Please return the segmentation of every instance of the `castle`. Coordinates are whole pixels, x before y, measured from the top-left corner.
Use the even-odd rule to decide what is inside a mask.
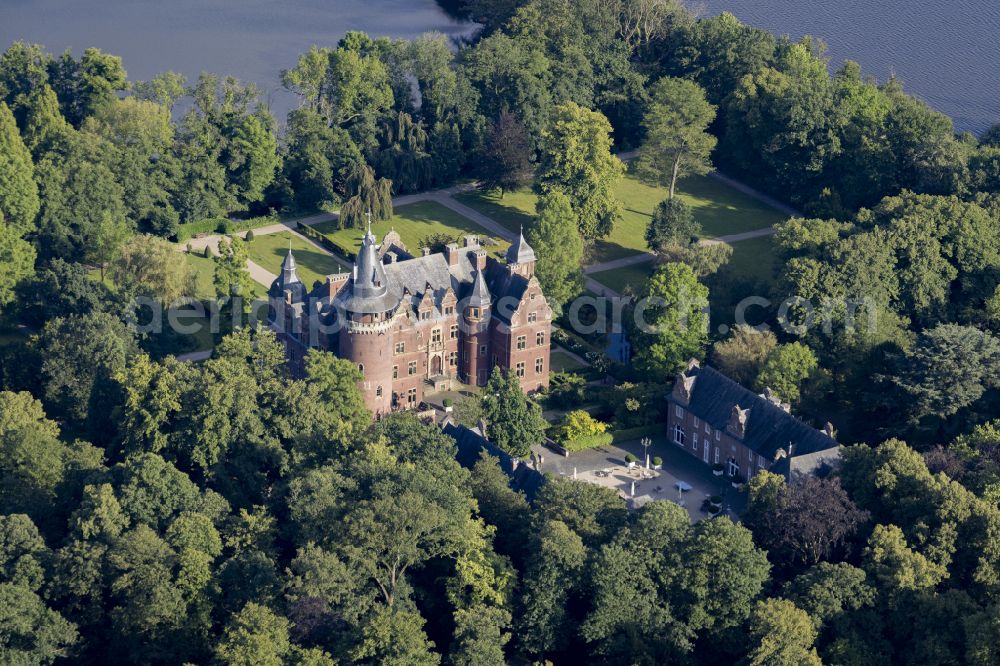
[[[525,393],[548,387],[552,311],[535,276],[536,255],[521,234],[501,262],[489,256],[475,236],[466,236],[461,247],[454,242],[435,254],[425,247],[417,257],[410,254],[395,231],[389,231],[378,245],[369,225],[350,273],[329,276],[310,291],[300,282],[291,249],[269,291],[269,315],[272,327],[283,334],[289,345],[322,348],[356,364],[363,375],[361,386],[367,405],[377,417],[398,410],[415,408],[423,401],[425,392],[453,389],[455,380],[483,387],[493,367],[515,372]]]

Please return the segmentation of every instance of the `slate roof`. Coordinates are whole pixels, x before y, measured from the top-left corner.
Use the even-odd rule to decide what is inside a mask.
[[[524,237],[522,229],[517,240],[507,249],[506,258],[508,264],[523,264],[537,261],[534,251],[527,242]]]
[[[286,290],[291,290],[293,293],[293,302],[301,301],[305,293],[305,287],[297,275],[297,264],[290,248],[282,262],[281,272],[272,283],[269,289],[269,295],[278,297],[282,297]]]
[[[774,460],[776,452],[781,448],[787,453],[792,444],[792,456],[796,458],[838,448],[836,441],[821,430],[816,429],[790,414],[770,400],[744,387],[712,368],[693,366],[687,373],[688,377],[694,377],[691,397],[686,409],[716,429],[725,431],[735,406],[749,410],[745,435],[742,441],[748,448],[770,460]]]
[[[456,441],[458,451],[456,459],[464,468],[471,469],[480,458],[481,451],[485,451],[498,459],[501,468],[509,478],[511,488],[523,492],[530,502],[546,480],[542,474],[522,461],[515,467],[511,456],[486,439],[478,430],[455,424],[449,420],[442,425],[442,431]]]

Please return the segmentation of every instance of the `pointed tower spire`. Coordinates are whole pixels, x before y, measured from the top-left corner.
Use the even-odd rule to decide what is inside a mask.
[[[511,245],[506,254],[506,260],[509,265],[521,265],[535,262],[536,258],[533,250],[524,238],[523,225],[519,231],[519,236],[516,242]]]
[[[485,309],[490,307],[491,303],[491,296],[484,279],[484,274],[482,270],[476,270],[473,286],[469,298],[469,306],[476,307]]]
[[[297,265],[290,246],[289,249],[282,263],[282,284],[287,285],[301,282],[297,274]],[[290,240],[288,244],[292,244]]]

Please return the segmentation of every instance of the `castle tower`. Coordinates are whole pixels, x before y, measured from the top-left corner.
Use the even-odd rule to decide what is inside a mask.
[[[536,259],[535,253],[525,239],[523,233],[522,229],[517,240],[509,247],[505,256],[509,271],[523,276],[529,279],[533,276]]]
[[[368,229],[356,258],[352,275],[344,289],[338,292],[335,303],[342,326],[339,334],[338,356],[356,364],[363,375],[361,386],[367,406],[377,415],[390,412],[392,405],[392,370],[393,340],[392,321],[401,300],[401,294],[393,293],[390,289],[372,232],[369,219]]]
[[[278,330],[298,337],[301,333],[303,325],[304,304],[306,299],[306,289],[296,273],[296,261],[290,248],[282,263],[281,273],[272,283],[268,292],[269,310],[269,317],[273,327]]]
[[[467,383],[481,386],[485,384],[489,374],[488,352],[489,324],[492,300],[484,278],[483,269],[476,271],[472,289],[463,314],[463,321],[465,332],[463,341],[462,370]]]

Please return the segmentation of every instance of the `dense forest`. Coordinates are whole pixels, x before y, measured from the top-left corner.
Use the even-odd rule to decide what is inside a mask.
[[[17,42],[0,55],[0,304],[4,327],[21,327],[0,348],[0,662],[16,664],[572,664],[1000,664],[1000,340],[1000,128],[978,137],[955,134],[950,119],[906,94],[898,81],[875,82],[849,62],[832,73],[818,41],[777,38],[725,14],[699,19],[671,0],[458,0],[449,9],[484,26],[469,43],[450,44],[438,34],[396,41],[354,33],[274,67],[302,103],[284,119],[274,118],[254,85],[207,73],[191,82],[169,71],[148,81],[130,81],[121,59],[92,47],[76,57]],[[238,228],[256,218],[339,209],[345,227],[392,214],[390,197],[471,179],[504,191],[531,186],[539,195],[537,217],[525,232],[540,256],[538,274],[557,313],[582,291],[581,259],[622,217],[610,185],[626,168],[612,152],[638,149],[634,173],[671,191],[654,215],[645,239],[663,262],[641,292],[690,309],[689,318],[661,311],[655,332],[636,331],[634,367],[598,360],[630,397],[615,408],[641,419],[689,357],[703,358],[746,386],[774,388],[808,419],[835,421],[847,445],[837,474],[792,485],[766,472],[748,482],[746,515],[691,523],[686,510],[664,501],[629,512],[613,491],[554,476],[531,498],[512,490],[496,459],[485,454],[470,470],[458,465],[454,440],[405,413],[371,424],[354,365],[317,351],[306,356],[303,377],[292,377],[274,334],[250,327],[219,332],[212,359],[196,364],[176,361],[169,340],[137,332],[127,303],[139,295],[167,304],[192,292],[177,244],[200,232]],[[829,326],[738,327],[724,337],[683,325],[721,292],[713,274],[728,256],[691,243],[697,223],[673,193],[678,180],[715,167],[803,211],[777,228],[778,272],[772,285],[725,285],[726,295],[798,296],[814,305],[790,308],[792,324],[817,316]],[[490,438],[513,451],[539,432],[539,407],[494,376],[491,392],[510,404],[465,404],[458,417],[474,424],[483,412],[517,415],[488,423]],[[235,238],[213,261],[216,296],[250,292],[245,245]],[[579,406],[590,389],[579,377],[559,376],[545,399]]]

